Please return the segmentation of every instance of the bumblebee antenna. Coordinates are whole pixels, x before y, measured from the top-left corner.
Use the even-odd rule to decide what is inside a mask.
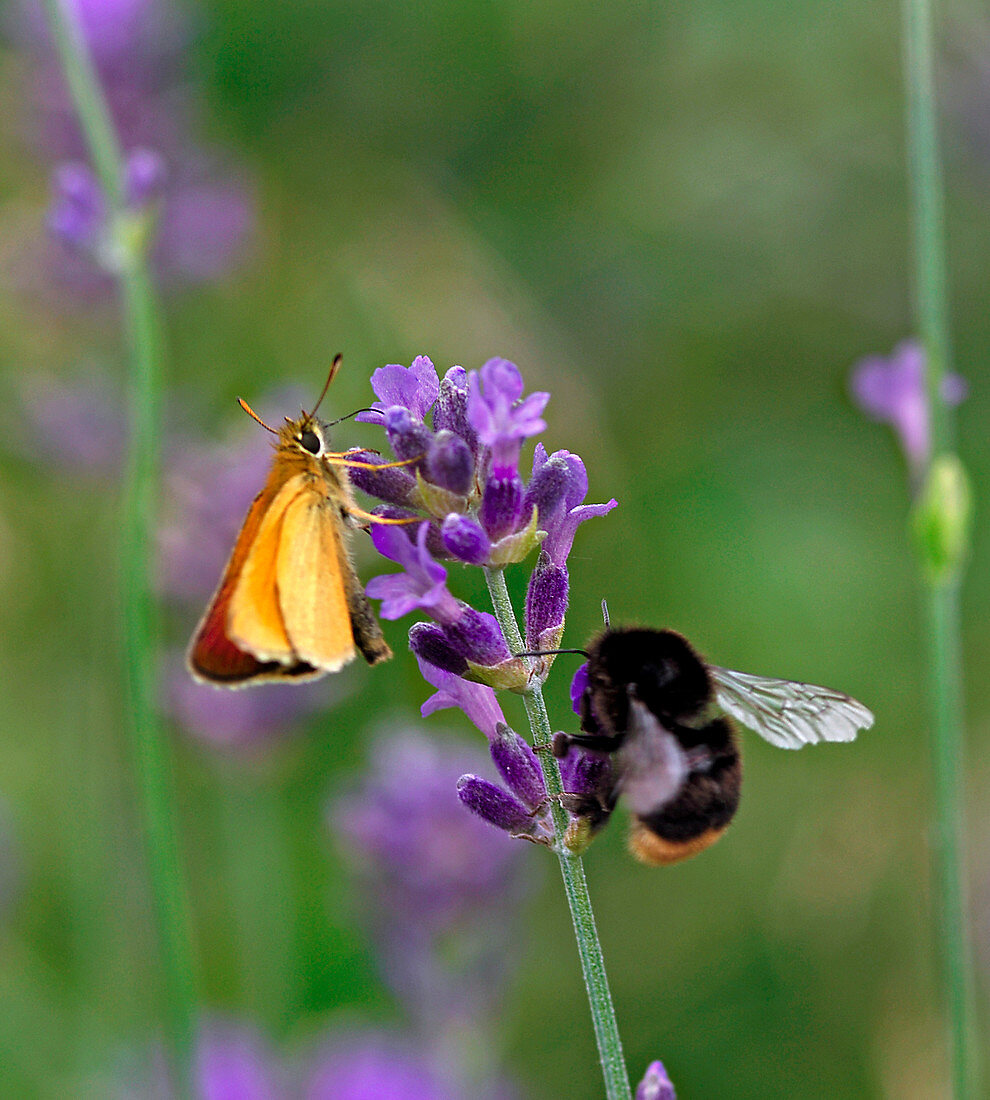
[[[575,648],[563,648],[550,650],[518,652],[512,655],[516,657],[539,657],[551,655],[570,654],[580,655],[590,660],[590,655],[586,650]]]
[[[601,604],[601,605],[605,628],[609,630],[610,624],[610,620],[607,600],[603,598]]]
[[[237,400],[240,406],[247,414],[264,428],[273,434],[278,434],[277,430],[272,428],[261,419],[246,402],[245,400],[239,397]]]
[[[332,382],[342,363],[342,354],[338,353],[333,360],[325,383],[318,399],[311,412],[306,415],[308,419],[312,419],[323,400]]]

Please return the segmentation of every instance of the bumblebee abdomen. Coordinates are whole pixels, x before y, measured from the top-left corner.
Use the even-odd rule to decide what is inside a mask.
[[[725,831],[726,825],[718,829],[708,829],[688,840],[672,840],[662,837],[645,825],[642,819],[634,818],[629,833],[628,846],[632,855],[641,862],[652,866],[673,864],[696,855],[717,841]]]
[[[722,835],[737,811],[741,792],[742,766],[734,735],[729,729],[729,739],[725,747],[715,756],[707,770],[691,772],[675,797],[661,806],[656,812],[637,815],[634,819],[629,843],[632,853],[641,861],[652,864],[672,863],[696,854],[708,847]]]

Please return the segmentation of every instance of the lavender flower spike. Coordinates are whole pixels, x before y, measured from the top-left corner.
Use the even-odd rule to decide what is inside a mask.
[[[434,561],[426,547],[430,524],[425,522],[419,525],[416,541],[412,542],[404,529],[397,525],[375,524],[372,530],[372,540],[379,553],[404,567],[406,572],[375,577],[368,583],[366,591],[369,598],[383,600],[380,615],[386,619],[397,619],[417,608],[423,608],[440,622],[456,622],[463,612],[462,607],[446,588],[447,570]]]
[[[392,406],[400,406],[406,409],[421,421],[436,401],[441,387],[433,362],[427,356],[421,355],[416,358],[409,368],[396,364],[387,365],[374,371],[371,378],[372,388],[379,400],[373,403],[370,411],[359,413],[355,419],[361,421],[383,424],[385,410]]]
[[[634,1100],[677,1100],[673,1085],[661,1061],[657,1060],[650,1064],[644,1077],[637,1087]]]

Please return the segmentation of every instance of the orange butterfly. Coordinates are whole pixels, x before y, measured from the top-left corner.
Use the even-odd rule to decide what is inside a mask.
[[[188,655],[188,667],[198,680],[234,688],[271,681],[303,681],[338,670],[360,652],[371,665],[393,656],[365,596],[349,555],[345,537],[354,517],[380,522],[402,522],[372,515],[359,508],[353,500],[345,467],[383,468],[406,464],[409,460],[377,466],[347,458],[350,453],[327,450],[327,426],[315,418],[316,407],[278,430],[270,428],[240,399],[241,408],[279,438],[267,482],[250,507],[217,590],[193,636]],[[320,402],[342,361],[340,354],[334,358]]]

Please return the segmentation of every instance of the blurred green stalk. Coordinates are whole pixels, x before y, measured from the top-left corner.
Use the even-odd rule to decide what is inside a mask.
[[[119,267],[114,273],[118,281],[131,368],[128,453],[122,517],[121,572],[128,722],[144,814],[144,832],[166,989],[169,1042],[174,1077],[181,1095],[192,1095],[192,1063],[196,1017],[194,975],[187,901],[176,836],[173,761],[157,713],[157,615],[150,583],[150,561],[155,524],[160,442],[160,368],[163,357],[163,335],[155,293],[147,262],[147,236],[127,223],[122,152],[75,10],[64,0],[44,0],[46,13],[68,85],[107,204]]]
[[[607,1100],[631,1100],[631,1090],[582,861],[579,856],[565,854],[564,837],[568,817],[559,800],[563,790],[558,764],[549,749],[552,733],[540,685],[535,682],[523,697],[535,745],[544,747],[544,751],[537,753],[550,799],[559,861],[572,920],[604,1077]],[[508,592],[504,574],[501,570],[485,568],[485,573],[496,616],[511,653],[523,652],[525,648]]]
[[[950,358],[943,191],[937,141],[931,4],[926,0],[903,0],[903,27],[908,161],[911,204],[916,327],[925,349],[927,402],[930,414],[931,452],[914,518],[925,587],[925,623],[929,658],[932,725],[934,826],[933,845],[934,879],[941,929],[941,961],[947,1006],[953,1096],[958,1100],[976,1096],[973,991],[969,956],[963,850],[963,762],[964,732],[960,616],[960,584],[967,548],[968,494],[964,471],[954,451],[951,412],[941,393]]]

